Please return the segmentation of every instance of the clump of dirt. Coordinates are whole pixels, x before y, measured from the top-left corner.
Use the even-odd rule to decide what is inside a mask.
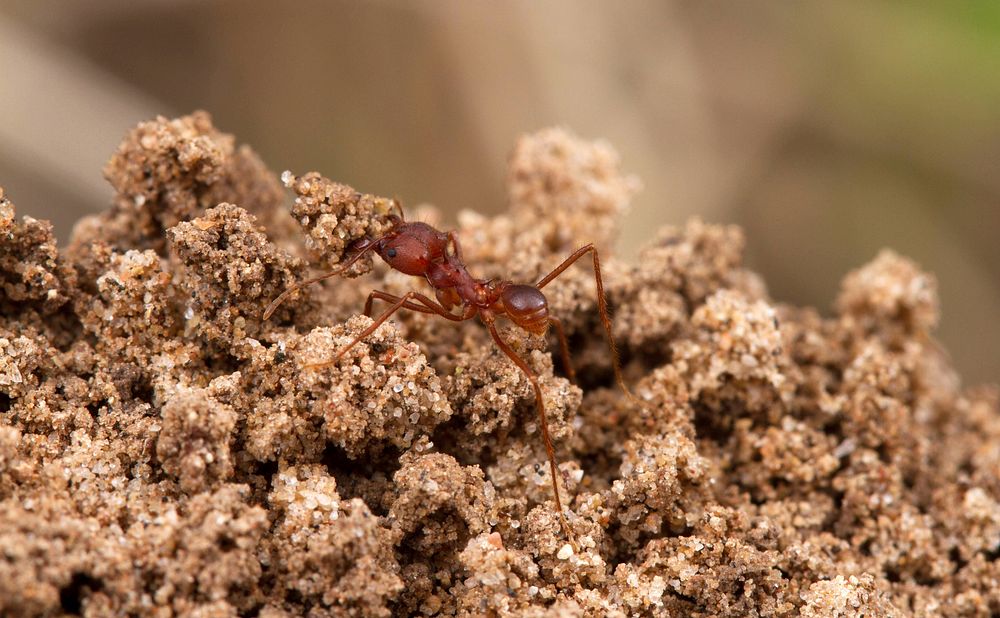
[[[551,342],[509,327],[502,333],[539,376],[557,446],[566,515],[576,542],[564,538],[553,502],[531,385],[476,323],[457,324],[424,314],[399,313],[334,363],[336,352],[372,323],[359,312],[370,289],[399,293],[427,285],[376,262],[359,264],[368,279],[338,277],[302,291],[265,322],[263,307],[307,273],[308,259],[325,269],[342,262],[358,239],[378,236],[390,225],[397,204],[312,174],[282,176],[295,195],[294,205],[256,155],[198,114],[143,123],[127,136],[104,172],[117,193],[109,210],[79,223],[67,249],[58,250],[49,224],[15,216],[14,205],[0,195],[0,615],[382,616],[399,615],[518,616],[984,616],[1000,614],[1000,391],[995,387],[964,388],[932,334],[939,315],[934,277],[890,251],[845,277],[833,317],[771,300],[761,279],[743,266],[741,230],[697,221],[657,232],[636,264],[621,263],[607,252],[615,224],[637,187],[610,147],[552,129],[521,138],[510,161],[510,212],[491,218],[466,211],[457,230],[469,268],[477,275],[536,281],[587,241],[598,247],[632,400],[618,392],[599,320],[590,260],[583,260],[544,288],[572,343],[578,381],[568,381]]]
[[[378,238],[390,228],[389,216],[397,210],[397,203],[393,200],[369,194],[363,194],[344,184],[334,182],[321,176],[318,172],[311,172],[299,177],[286,170],[282,175],[282,182],[297,195],[290,211],[305,233],[305,245],[313,259],[324,266],[331,267],[343,260],[354,242],[364,238]],[[371,271],[371,255],[366,253],[360,266],[344,271],[344,276],[356,276]]]

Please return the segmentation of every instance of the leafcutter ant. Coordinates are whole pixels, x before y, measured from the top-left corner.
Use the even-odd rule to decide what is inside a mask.
[[[543,439],[551,470],[553,495],[564,534],[572,541],[573,536],[564,516],[557,479],[558,471],[554,449],[548,427],[543,398],[536,373],[497,332],[496,319],[504,317],[531,334],[543,336],[551,325],[556,333],[566,374],[572,382],[576,378],[570,358],[565,331],[561,321],[550,314],[547,299],[541,290],[586,254],[591,254],[597,289],[598,308],[609,346],[615,379],[626,395],[634,400],[622,377],[618,353],[614,342],[597,250],[591,243],[579,248],[535,284],[516,284],[509,280],[477,279],[469,273],[463,260],[461,247],[455,231],[443,232],[424,222],[406,222],[396,202],[400,215],[388,214],[391,227],[381,237],[356,239],[349,250],[349,257],[340,267],[326,274],[295,284],[273,300],[263,314],[265,321],[294,292],[306,286],[340,274],[370,252],[378,254],[391,268],[411,276],[423,277],[434,290],[436,300],[413,290],[400,297],[377,289],[368,295],[363,314],[371,317],[374,300],[389,302],[389,307],[329,361],[308,366],[313,369],[333,365],[356,344],[370,335],[395,312],[402,309],[437,315],[454,322],[466,321],[478,316],[502,352],[527,376],[533,387]]]

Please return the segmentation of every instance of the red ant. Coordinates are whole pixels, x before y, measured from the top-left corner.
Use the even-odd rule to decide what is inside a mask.
[[[466,321],[478,316],[488,329],[497,346],[523,371],[532,384],[539,415],[542,434],[552,474],[552,489],[562,529],[569,539],[574,539],[564,517],[557,481],[557,463],[548,427],[542,394],[535,371],[499,335],[495,323],[498,317],[505,316],[516,325],[534,335],[543,336],[550,325],[555,328],[565,369],[570,381],[575,381],[575,373],[571,364],[565,332],[561,320],[549,314],[547,299],[540,290],[587,253],[592,254],[600,315],[610,348],[616,381],[630,399],[634,399],[623,379],[603,287],[598,252],[592,243],[579,248],[535,285],[515,284],[509,280],[477,279],[469,274],[463,261],[461,248],[455,231],[441,232],[425,222],[404,222],[401,207],[395,202],[401,216],[390,214],[391,229],[378,238],[361,238],[350,246],[351,257],[334,271],[293,285],[272,301],[263,314],[266,321],[288,296],[301,288],[344,272],[370,251],[374,251],[392,268],[408,275],[424,277],[434,290],[437,301],[415,291],[399,296],[376,290],[369,293],[363,315],[370,317],[374,300],[379,299],[392,305],[386,310],[329,361],[307,366],[316,369],[333,365],[356,344],[371,334],[393,314],[403,308],[427,314],[436,314],[454,322]],[[454,307],[461,307],[461,314],[451,313]]]

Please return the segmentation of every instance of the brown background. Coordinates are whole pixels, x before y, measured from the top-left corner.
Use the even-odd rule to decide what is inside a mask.
[[[407,203],[432,202],[449,213],[467,207],[490,212],[503,208],[504,160],[517,134],[555,123],[586,136],[608,138],[646,185],[630,213],[619,249],[629,255],[658,227],[693,215],[746,227],[750,265],[763,272],[776,299],[830,308],[840,277],[887,245],[911,257],[940,278],[944,315],[940,333],[967,381],[996,380],[1000,372],[1000,172],[1000,6],[991,0],[966,3],[810,2],[446,2],[197,2],[180,0],[60,2],[50,0],[5,0],[0,9],[0,181],[23,214],[55,220],[63,238],[76,217],[103,207],[111,195],[98,171],[125,131],[140,119],[208,108],[220,127],[255,147],[274,170],[317,170],[366,190],[401,196]]]

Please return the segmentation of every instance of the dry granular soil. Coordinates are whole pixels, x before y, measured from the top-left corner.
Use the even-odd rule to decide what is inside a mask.
[[[57,248],[49,223],[15,216],[13,204],[0,192],[0,613],[5,616],[734,616],[987,616],[1000,614],[1000,416],[996,387],[964,387],[932,334],[939,317],[935,279],[890,250],[845,277],[832,317],[770,299],[762,278],[743,267],[740,229],[695,221],[658,231],[633,265],[607,253],[617,220],[637,188],[610,147],[551,129],[520,139],[509,162],[509,212],[493,218],[464,211],[456,228],[472,273],[535,281],[580,244],[598,245],[626,377],[636,401],[617,391],[598,316],[593,274],[586,259],[545,288],[551,307],[569,331],[578,381],[570,383],[549,342],[510,327],[502,333],[539,374],[556,444],[573,547],[559,531],[531,385],[479,325],[401,312],[334,364],[315,369],[371,322],[359,312],[372,288],[399,294],[425,285],[374,260],[298,294],[264,322],[263,308],[290,285],[341,261],[353,240],[385,231],[394,203],[312,174],[274,176],[253,153],[198,114],[142,123],[126,137],[104,171],[116,194],[108,211],[79,222],[66,248]],[[408,211],[410,219],[440,220],[431,207]]]

